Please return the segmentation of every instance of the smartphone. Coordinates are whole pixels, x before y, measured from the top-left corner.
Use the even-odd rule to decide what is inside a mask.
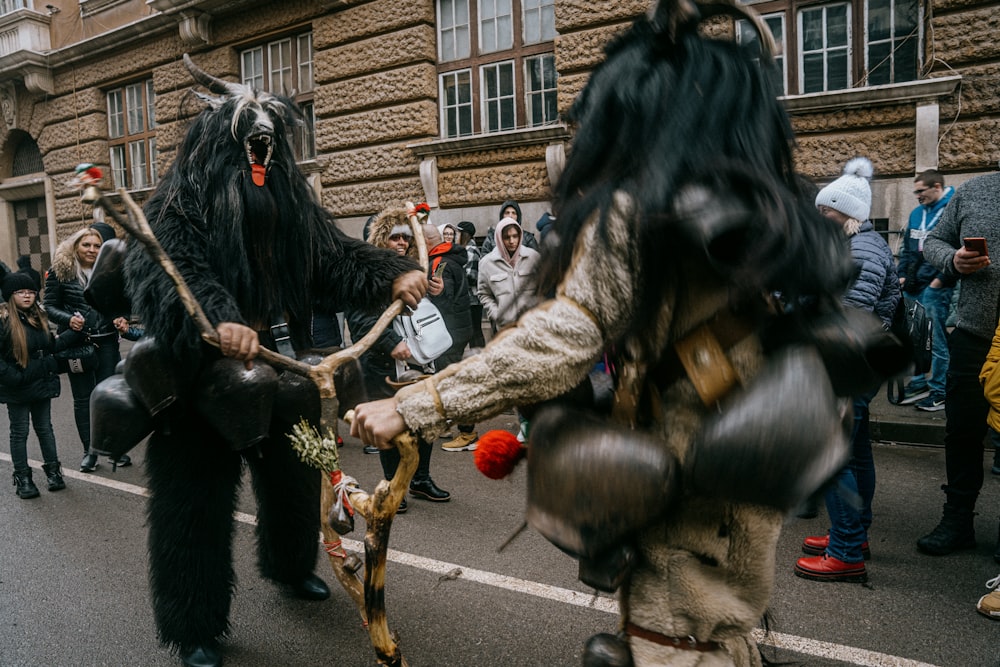
[[[967,237],[963,239],[964,246],[968,251],[978,252],[982,256],[988,256],[986,240],[984,237]]]
[[[433,272],[433,278],[440,278],[442,277],[445,266],[444,262],[441,262],[437,269]]]

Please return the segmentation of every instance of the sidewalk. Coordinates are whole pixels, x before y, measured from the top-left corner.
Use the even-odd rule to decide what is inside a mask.
[[[873,440],[930,446],[943,446],[945,430],[945,411],[929,412],[918,410],[912,405],[893,405],[888,402],[885,385],[883,386],[870,404],[871,436]]]

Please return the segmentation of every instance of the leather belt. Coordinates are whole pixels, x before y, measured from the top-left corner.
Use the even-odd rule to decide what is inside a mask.
[[[624,629],[627,635],[639,638],[660,645],[682,650],[689,650],[701,652],[712,652],[724,649],[722,644],[715,641],[698,641],[693,636],[683,637],[674,637],[665,635],[661,633],[643,628],[629,621]]]
[[[657,387],[666,388],[685,376],[691,380],[706,406],[713,405],[727,393],[738,380],[724,353],[753,333],[754,329],[748,317],[740,316],[726,308],[719,311],[683,337],[667,350],[658,364],[650,370],[649,377]]]

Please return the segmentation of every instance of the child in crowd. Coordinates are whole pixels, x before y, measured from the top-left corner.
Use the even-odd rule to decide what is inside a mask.
[[[56,359],[52,356],[54,344],[45,313],[37,304],[38,287],[31,275],[21,272],[13,272],[4,277],[0,289],[5,303],[0,304],[0,401],[7,404],[10,427],[10,452],[14,468],[13,477],[17,495],[23,499],[39,497],[39,491],[33,482],[27,455],[27,442],[29,422],[33,423],[44,461],[43,468],[47,478],[49,492],[65,489],[51,419],[51,399],[59,396],[60,390]]]

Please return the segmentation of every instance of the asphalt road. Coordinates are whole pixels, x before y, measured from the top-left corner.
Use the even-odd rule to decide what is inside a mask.
[[[500,554],[496,548],[518,527],[524,510],[524,467],[506,481],[491,481],[474,470],[471,453],[446,453],[437,448],[431,465],[435,481],[454,495],[445,505],[411,499],[409,512],[395,520],[386,588],[390,627],[399,634],[404,655],[413,666],[492,666],[579,665],[582,647],[589,635],[616,629],[615,600],[595,595],[576,580],[576,564],[532,531],[526,531]],[[939,520],[944,466],[941,448],[878,444],[875,453],[879,478],[868,585],[807,582],[791,574],[802,537],[826,531],[825,515],[811,520],[789,519],[778,546],[776,584],[764,654],[787,664],[973,667],[1000,667],[1000,624],[975,613],[974,604],[1000,566],[992,561],[1000,502],[1000,479],[988,474],[977,517],[979,549],[938,559],[918,554],[913,542]],[[54,423],[69,488],[28,501],[17,498],[9,481],[12,468],[7,451],[0,454],[0,527],[0,667],[157,666],[180,664],[157,643],[146,583],[143,446],[131,452],[136,465],[113,472],[105,459],[96,474],[76,473],[81,453],[72,423],[68,384],[54,404]],[[335,589],[330,602],[312,603],[295,600],[256,575],[252,530],[253,500],[244,492],[236,535],[237,590],[233,604],[225,664],[250,667],[376,664],[357,613],[323,560],[318,571]],[[348,438],[342,452],[343,468],[371,489],[380,474],[377,457],[362,455],[359,443]],[[516,417],[508,413],[487,426],[514,429]],[[37,471],[40,457],[33,435],[28,450]],[[7,431],[6,411],[0,410],[0,434]]]

